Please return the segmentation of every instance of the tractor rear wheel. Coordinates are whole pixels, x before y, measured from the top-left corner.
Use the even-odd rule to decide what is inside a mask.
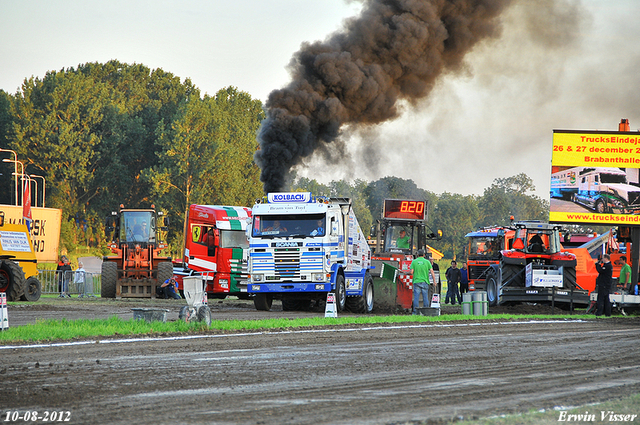
[[[34,276],[27,278],[25,287],[24,292],[20,299],[23,301],[28,301],[33,302],[38,301],[41,295],[41,284],[39,280]]]
[[[109,261],[103,261],[102,265],[101,274],[101,298],[116,298],[116,287],[118,278],[117,265],[115,262]]]
[[[354,313],[370,313],[373,309],[374,292],[373,285],[373,278],[367,273],[365,276],[362,295],[357,297],[350,297],[346,300],[348,309]]]
[[[498,278],[495,269],[489,268],[486,274],[486,282],[487,300],[489,306],[496,306],[498,303],[498,291],[499,287]]]
[[[257,310],[264,311],[268,311],[271,309],[273,297],[271,294],[260,293],[262,294],[254,294],[254,305]]]
[[[25,278],[23,270],[16,262],[9,260],[2,260],[0,263],[0,292],[5,292],[7,297],[7,301],[18,301],[24,292],[25,284]]]

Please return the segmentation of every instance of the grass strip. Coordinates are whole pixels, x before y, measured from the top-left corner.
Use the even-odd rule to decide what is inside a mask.
[[[569,320],[566,315],[533,315],[529,316],[501,314],[482,316],[482,320],[475,316],[454,314],[438,316],[413,316],[401,315],[379,316],[342,317],[334,318],[314,317],[293,319],[283,318],[256,320],[230,320],[212,321],[211,327],[207,327],[204,323],[175,321],[167,322],[147,322],[143,320],[124,320],[115,315],[107,319],[81,319],[77,320],[59,319],[39,320],[34,324],[13,327],[0,332],[0,343],[5,344],[17,341],[42,342],[46,341],[80,339],[99,336],[136,335],[150,335],[166,333],[195,333],[212,329],[224,331],[241,331],[263,329],[282,329],[348,325],[352,324],[365,325],[404,323],[436,323],[462,321],[518,320],[553,319]],[[571,320],[580,319],[594,320],[592,315],[572,315]]]

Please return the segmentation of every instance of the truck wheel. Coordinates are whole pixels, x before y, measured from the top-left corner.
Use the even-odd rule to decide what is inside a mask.
[[[336,299],[337,311],[340,312],[344,311],[346,308],[346,295],[345,280],[343,275],[338,274],[336,280]]]
[[[208,326],[212,325],[211,324],[211,312],[209,306],[205,305],[201,306],[197,309],[197,321],[199,322],[203,322]]]
[[[171,262],[167,261],[162,262],[158,263],[157,278],[159,285],[163,283],[167,280],[173,278],[173,266]]]
[[[487,300],[489,306],[496,306],[498,303],[498,281],[496,273],[494,269],[490,268],[487,272],[486,277],[486,282]]]
[[[10,260],[2,260],[0,264],[0,292],[5,292],[7,297],[7,301],[18,301],[24,292],[25,284],[25,277],[22,268],[16,263]]]
[[[38,301],[41,295],[41,283],[34,275],[26,280],[26,283],[24,293],[20,298],[23,301],[28,301],[33,302]]]
[[[271,294],[267,294],[261,293],[263,294],[256,294],[254,297],[254,305],[257,310],[265,311],[269,311],[271,309],[273,297]]]
[[[117,265],[115,262],[109,261],[103,261],[101,271],[101,298],[116,298],[116,286],[118,278]]]
[[[352,312],[357,313],[364,313],[362,314],[370,313],[373,309],[374,292],[373,285],[373,280],[371,276],[367,273],[364,280],[363,292],[361,296],[355,297],[348,297],[346,301],[348,309]]]
[[[596,213],[606,213],[607,211],[607,209],[605,201],[602,199],[598,199],[595,204],[594,208]]]

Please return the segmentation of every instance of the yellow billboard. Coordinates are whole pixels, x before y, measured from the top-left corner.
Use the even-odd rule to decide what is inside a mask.
[[[32,231],[31,236],[36,258],[38,262],[58,262],[58,254],[61,224],[61,209],[32,207]],[[22,206],[0,205],[0,212],[4,212],[5,221],[12,223],[22,223],[23,211]]]
[[[635,132],[605,131],[584,132],[580,131],[554,130],[550,194],[550,222],[569,223],[589,223],[615,226],[621,224],[640,224],[640,133]]]

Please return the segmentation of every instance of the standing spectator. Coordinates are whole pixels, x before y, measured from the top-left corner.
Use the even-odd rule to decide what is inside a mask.
[[[457,262],[453,260],[450,267],[446,270],[445,275],[448,283],[448,287],[445,299],[445,304],[449,303],[449,299],[451,299],[451,304],[454,305],[456,304],[456,298],[461,305],[462,300],[459,292],[458,285],[461,280],[461,273],[457,266]]]
[[[67,256],[62,256],[55,273],[59,274],[58,275],[58,285],[60,294],[59,296],[60,298],[71,297],[67,294],[68,288],[68,283],[71,276],[72,268],[71,268],[69,260]]]
[[[613,268],[611,263],[609,254],[604,254],[595,265],[598,272],[598,276],[596,280],[597,296],[597,306],[596,317],[604,315],[610,317],[612,308],[609,294],[611,285]]]
[[[626,256],[621,256],[620,259],[621,264],[622,264],[618,281],[618,284],[622,286],[626,290],[630,293],[635,293],[634,289],[631,284],[632,271],[630,266],[627,262]]]
[[[461,275],[460,286],[460,294],[467,293],[469,289],[469,284],[468,273],[467,264],[468,263],[464,262],[462,263],[462,267],[460,270]]]
[[[417,252],[418,257],[411,262],[410,269],[413,276],[413,293],[412,314],[416,315],[418,312],[420,295],[422,294],[424,308],[430,306],[430,300],[435,290],[434,286],[436,281],[434,271],[430,261],[423,257],[425,254],[423,249],[419,249]],[[434,284],[429,284],[429,274],[431,274]]]
[[[81,261],[78,262],[78,267],[75,272],[74,280],[76,284],[79,294],[79,298],[84,297],[86,288],[85,287],[86,276],[86,272]]]

